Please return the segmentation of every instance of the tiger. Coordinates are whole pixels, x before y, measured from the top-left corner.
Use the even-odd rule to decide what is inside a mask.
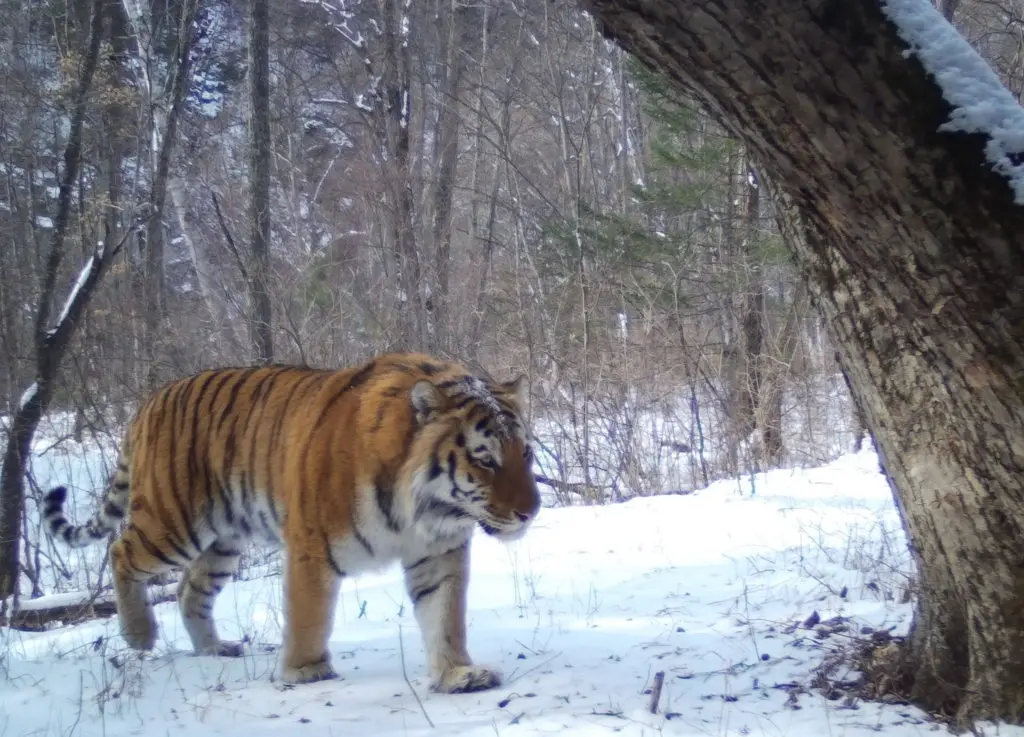
[[[399,562],[426,652],[430,689],[444,693],[480,691],[502,684],[500,668],[474,663],[467,650],[466,627],[470,548],[475,528],[505,543],[522,538],[539,513],[541,502],[533,472],[534,440],[523,413],[527,401],[525,375],[504,382],[476,375],[460,364],[417,352],[392,352],[340,370],[280,364],[210,369],[164,384],[141,404],[123,434],[117,464],[101,506],[86,523],[75,527],[63,513],[68,488],[57,485],[45,495],[43,516],[48,536],[76,548],[111,537],[109,552],[119,629],[128,646],[140,652],[154,649],[158,627],[146,594],[149,580],[177,568],[185,569],[176,590],[180,613],[196,654],[242,656],[244,643],[221,640],[212,616],[215,599],[233,575],[244,546],[250,543],[283,549],[284,628],[279,677],[287,685],[337,678],[328,647],[341,580]]]

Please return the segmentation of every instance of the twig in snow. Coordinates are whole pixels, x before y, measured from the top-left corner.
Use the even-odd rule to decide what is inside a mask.
[[[427,722],[431,728],[436,728],[428,714],[423,703],[408,677],[407,672],[404,655],[404,647],[401,629],[401,625],[399,623],[399,637],[400,655],[403,677],[406,683],[417,702]]]
[[[654,680],[652,685],[648,709],[651,714],[657,714],[665,676],[664,671],[657,671],[654,676]]]
[[[743,597],[746,621],[750,638],[754,648],[755,654],[758,660],[761,660],[761,655],[759,651],[756,635],[750,616],[750,608],[748,594],[748,588],[746,584],[744,584],[743,593]]]
[[[506,685],[510,685],[529,673],[538,669],[546,665],[554,660],[561,655],[560,650],[541,662],[527,669],[520,673],[512,673],[506,683]]]

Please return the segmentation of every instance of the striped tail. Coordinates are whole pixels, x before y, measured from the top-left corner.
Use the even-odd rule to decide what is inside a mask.
[[[67,496],[67,489],[63,486],[54,487],[44,498],[43,517],[50,537],[62,539],[64,543],[73,548],[81,547],[98,542],[117,529],[125,514],[129,493],[128,468],[121,459],[112,485],[107,492],[103,505],[89,521],[82,525],[72,525],[65,514],[63,509]]]

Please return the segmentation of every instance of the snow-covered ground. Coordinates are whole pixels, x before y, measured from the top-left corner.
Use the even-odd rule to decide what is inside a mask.
[[[738,481],[722,482],[687,496],[648,497],[610,506],[545,509],[528,537],[508,548],[479,534],[473,548],[469,625],[470,650],[476,660],[500,666],[507,679],[496,691],[445,696],[427,691],[423,649],[398,570],[346,582],[339,603],[331,649],[343,679],[284,690],[276,678],[282,612],[280,580],[276,575],[230,583],[214,611],[223,636],[251,639],[246,656],[236,660],[192,656],[174,603],[157,606],[161,631],[156,652],[141,659],[125,647],[111,618],[36,634],[3,630],[0,694],[0,735],[375,735],[683,735],[850,735],[877,732],[898,736],[943,731],[912,707],[828,699],[819,691],[792,691],[791,683],[806,686],[829,650],[865,626],[904,634],[911,608],[901,600],[910,569],[900,525],[873,452],[867,449],[820,468],[770,472],[756,477],[754,493],[737,493]],[[798,625],[815,611],[823,621],[844,616],[848,630],[824,638]],[[656,671],[666,673],[658,714],[648,714],[649,689]],[[1024,730],[1001,729],[999,733],[1024,735]]]

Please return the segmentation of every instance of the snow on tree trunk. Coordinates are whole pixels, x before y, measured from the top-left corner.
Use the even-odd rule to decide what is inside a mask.
[[[895,0],[890,7],[877,0],[780,0],[755,4],[733,0],[587,0],[604,32],[699,98],[751,148],[776,194],[788,243],[837,344],[842,365],[874,437],[907,528],[919,570],[919,597],[909,645],[914,697],[927,707],[955,711],[963,724],[977,717],[1024,720],[1024,353],[1024,207],[1020,203],[1024,157],[1024,115],[993,87],[984,65],[926,0]],[[973,84],[940,65],[954,59],[960,75],[975,75]]]

